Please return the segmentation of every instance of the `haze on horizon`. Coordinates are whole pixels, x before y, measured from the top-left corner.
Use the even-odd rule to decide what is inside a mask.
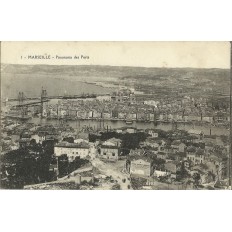
[[[32,65],[41,64],[48,65],[98,65],[144,67],[186,68],[213,68],[230,69],[230,42],[1,42],[1,58],[3,64],[19,64]],[[21,56],[26,57],[36,55],[46,55],[57,56],[89,56],[89,59],[53,59],[47,60],[21,59]]]

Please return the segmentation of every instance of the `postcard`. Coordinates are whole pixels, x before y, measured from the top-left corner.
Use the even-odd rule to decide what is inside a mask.
[[[232,168],[231,161],[231,69],[231,49],[230,42],[1,42],[1,154],[0,158],[1,172],[0,189],[52,190],[199,190],[216,190],[231,189]]]

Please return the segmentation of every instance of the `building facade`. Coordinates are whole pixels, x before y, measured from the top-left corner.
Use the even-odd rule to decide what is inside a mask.
[[[86,158],[89,154],[89,146],[88,144],[84,144],[66,143],[60,143],[54,146],[54,152],[55,156],[59,157],[60,156],[64,154],[66,154],[71,162],[72,161],[77,157],[84,158]]]
[[[152,175],[153,174],[153,170],[152,167],[151,162],[143,160],[144,159],[140,159],[136,160],[132,160],[130,166],[130,174],[145,176],[147,176],[147,177]]]
[[[100,158],[103,159],[111,161],[117,161],[119,157],[120,151],[119,147],[118,146],[110,145],[101,145],[100,152]]]

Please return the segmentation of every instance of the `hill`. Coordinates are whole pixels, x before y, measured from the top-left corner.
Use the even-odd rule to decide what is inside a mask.
[[[2,96],[12,97],[16,97],[19,91],[24,91],[27,96],[39,96],[42,85],[47,89],[48,95],[57,95],[66,93],[70,94],[89,93],[108,93],[114,90],[113,88],[108,88],[100,86],[96,86],[94,83],[98,82],[103,83],[109,83],[117,85],[131,86],[138,90],[152,94],[154,89],[161,88],[170,92],[170,88],[175,91],[182,89],[194,90],[206,92],[221,93],[229,93],[229,70],[221,69],[206,69],[184,68],[154,68],[136,67],[102,66],[97,66],[93,65],[87,66],[73,66],[63,65],[59,66],[55,65],[25,65],[3,64],[1,68],[1,84]]]

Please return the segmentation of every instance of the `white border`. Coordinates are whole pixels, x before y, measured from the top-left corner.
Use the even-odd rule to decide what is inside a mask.
[[[71,41],[75,40],[80,41],[128,41],[132,40],[141,41],[149,41],[153,40],[160,41],[226,41],[232,38],[231,26],[232,18],[231,9],[232,4],[230,0],[173,0],[135,0],[131,1],[119,0],[115,1],[103,0],[81,0],[52,1],[42,0],[38,1],[24,0],[1,0],[0,29],[0,39],[5,41],[12,40],[23,40],[28,41],[32,40],[41,41]]]
[[[79,1],[75,0],[57,1],[6,0],[1,2],[0,25],[0,40],[11,41],[99,41],[215,41],[225,41],[232,40],[232,32],[231,27],[232,17],[230,0],[212,1],[192,0],[129,1],[121,0],[114,1],[104,0],[89,0]],[[86,191],[8,191],[0,190],[0,227],[2,231],[107,231],[211,231],[228,231],[231,223],[231,192],[227,191],[131,191],[127,192],[119,191],[96,191],[92,192]]]

